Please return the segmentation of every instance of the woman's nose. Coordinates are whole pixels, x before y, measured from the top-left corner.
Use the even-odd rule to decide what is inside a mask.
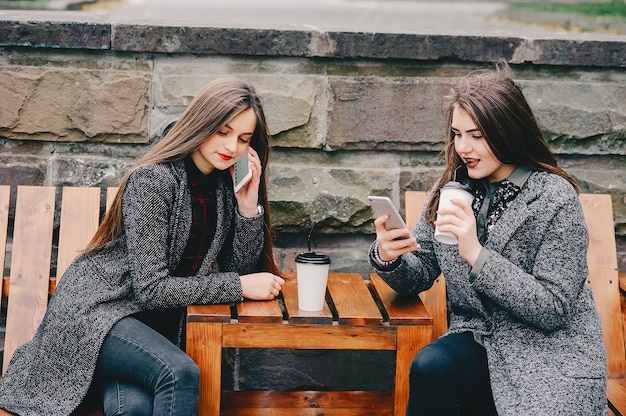
[[[469,146],[468,140],[464,139],[459,136],[455,140],[455,149],[458,154],[467,153],[471,151],[471,146]]]
[[[237,137],[233,135],[233,136],[228,137],[228,140],[227,140],[225,145],[226,149],[234,153],[235,152],[237,151],[237,147],[238,141]]]

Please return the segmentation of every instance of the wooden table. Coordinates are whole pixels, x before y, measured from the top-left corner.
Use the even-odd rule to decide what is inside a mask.
[[[408,397],[408,375],[410,364],[417,351],[432,340],[432,317],[417,296],[411,297],[400,296],[373,273],[366,281],[360,274],[344,273],[331,273],[329,277],[326,304],[322,312],[301,312],[297,306],[297,285],[295,274],[286,274],[286,283],[279,301],[248,301],[235,305],[206,305],[189,307],[187,314],[187,352],[201,368],[199,415],[366,415],[404,415]],[[303,392],[283,391],[221,391],[222,348],[268,348],[358,350],[395,350],[395,375],[393,392],[367,391],[307,391]]]

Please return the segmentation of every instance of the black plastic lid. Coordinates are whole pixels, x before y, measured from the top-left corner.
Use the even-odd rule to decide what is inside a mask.
[[[317,253],[310,251],[304,252],[297,255],[295,259],[295,263],[312,264],[330,264],[330,258],[326,255]]]

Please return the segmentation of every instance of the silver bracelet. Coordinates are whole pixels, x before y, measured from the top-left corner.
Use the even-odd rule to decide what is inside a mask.
[[[393,260],[386,261],[381,259],[380,254],[378,249],[378,245],[379,244],[375,243],[373,249],[373,256],[376,263],[382,267],[388,267],[395,263],[398,259],[398,258],[393,259]]]

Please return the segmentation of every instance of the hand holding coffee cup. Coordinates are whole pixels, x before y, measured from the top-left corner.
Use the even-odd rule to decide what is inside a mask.
[[[464,201],[471,203],[474,199],[474,195],[467,190],[468,189],[458,182],[451,181],[444,185],[440,190],[440,196],[438,210],[444,208],[452,207],[453,205],[451,201],[455,199]],[[453,245],[458,244],[457,238],[453,233],[440,231],[437,226],[434,235],[435,239],[445,244]],[[439,220],[439,213],[438,218]]]

